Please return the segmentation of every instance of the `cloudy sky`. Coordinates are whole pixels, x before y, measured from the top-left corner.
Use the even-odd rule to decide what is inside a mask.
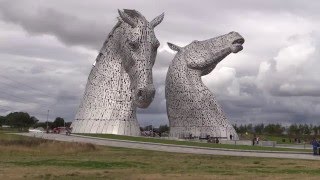
[[[135,9],[140,11],[149,21],[165,11],[165,17],[163,21],[155,30],[156,35],[161,44],[153,71],[154,83],[157,89],[156,98],[148,109],[138,110],[138,120],[143,125],[151,124],[156,125],[168,123],[165,106],[164,89],[165,76],[169,65],[175,54],[165,43],[169,41],[183,47],[194,40],[203,40],[227,33],[231,31],[238,31],[245,39],[244,50],[237,54],[230,55],[223,60],[210,75],[203,77],[203,81],[214,93],[232,123],[281,123],[285,125],[292,123],[314,123],[319,124],[320,120],[320,1],[277,0],[261,1],[252,0],[218,1],[192,1],[183,0],[179,1],[167,0],[155,1],[151,0],[139,1],[118,1],[92,0],[88,1],[70,0],[59,1],[53,0],[0,0],[0,116],[13,111],[25,111],[35,116],[42,121],[46,120],[47,109],[51,110],[48,118],[53,119],[59,115],[68,121],[72,121],[83,94],[88,75],[99,49],[108,34],[117,21],[117,9]]]

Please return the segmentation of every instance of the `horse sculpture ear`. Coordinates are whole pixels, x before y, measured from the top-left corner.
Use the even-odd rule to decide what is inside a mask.
[[[157,25],[161,23],[164,17],[164,13],[162,13],[162,14],[153,19],[150,23],[151,27],[153,27],[153,28],[157,26]]]
[[[173,49],[171,50],[179,52],[181,49],[182,48],[178,46],[168,42],[167,43],[170,49]]]
[[[128,15],[124,12],[118,9],[118,12],[122,20],[127,23],[133,28],[136,27],[137,24],[135,20],[134,22],[134,19],[133,19]]]

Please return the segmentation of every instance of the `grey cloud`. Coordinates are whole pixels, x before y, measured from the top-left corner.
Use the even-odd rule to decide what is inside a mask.
[[[46,111],[50,108],[50,119],[60,115],[68,120],[72,120],[84,90],[88,74],[96,55],[73,50],[74,46],[81,46],[88,50],[99,50],[107,35],[116,22],[117,9],[128,8],[137,9],[150,20],[165,11],[165,19],[155,30],[156,35],[163,47],[167,41],[184,46],[196,39],[201,40],[227,33],[232,30],[239,31],[246,39],[243,52],[229,56],[218,65],[210,77],[216,77],[222,67],[234,68],[236,75],[225,82],[208,84],[209,88],[215,93],[218,101],[223,107],[227,115],[233,123],[242,123],[279,122],[283,123],[308,122],[316,122],[320,115],[318,107],[319,101],[319,49],[320,45],[319,30],[319,2],[305,2],[296,0],[284,1],[266,1],[262,2],[245,0],[232,2],[228,1],[170,1],[80,1],[72,0],[64,2],[52,1],[17,1],[11,0],[0,2],[0,20],[7,30],[0,29],[0,38],[12,33],[8,33],[12,23],[21,27],[13,30],[22,33],[28,32],[27,38],[20,38],[0,44],[0,74],[30,85],[42,92],[38,92],[10,81],[6,81],[14,88],[4,84],[5,80],[0,78],[1,86],[0,90],[10,89],[10,94],[20,97],[25,97],[24,104],[15,102],[15,98],[5,97],[13,101],[6,104],[0,103],[10,107],[15,110],[28,110],[42,120],[46,120]],[[166,51],[158,52],[153,72],[157,93],[154,100],[148,109],[139,110],[138,118],[142,125],[159,125],[167,122],[164,94],[164,85],[167,69],[174,55]],[[277,72],[276,67],[277,63],[276,56],[285,46],[288,37],[297,34],[309,34],[314,41],[313,46],[317,49],[312,57],[302,66],[294,70],[286,72]],[[271,67],[262,78],[259,69],[262,62],[269,62]],[[47,41],[47,45],[37,39],[48,40],[48,34],[59,41]],[[228,88],[234,89],[239,94],[230,94]]]
[[[2,3],[0,7],[2,16],[5,21],[12,22],[21,25],[25,30],[31,34],[50,34],[56,36],[60,40],[65,43],[71,45],[82,45],[97,49],[103,42],[103,37],[107,36],[105,29],[111,29],[111,27],[106,27],[106,23],[101,23],[98,21],[91,21],[79,19],[77,16],[68,14],[55,9],[47,8],[37,8],[32,10],[32,12],[27,13],[17,4],[6,3]],[[22,13],[15,13],[20,12]]]

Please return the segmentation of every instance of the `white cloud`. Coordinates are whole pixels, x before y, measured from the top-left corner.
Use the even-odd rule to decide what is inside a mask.
[[[236,71],[234,68],[226,67],[221,67],[221,68],[206,76],[202,77],[204,84],[205,84],[214,92],[224,92],[224,95],[231,96],[239,96],[239,83],[237,82],[236,75]]]
[[[311,56],[315,51],[315,49],[316,49],[312,43],[312,41],[311,37],[307,35],[308,36],[302,36],[289,39],[288,44],[286,47],[281,49],[278,54],[274,59],[275,59],[277,63],[277,67],[276,65],[278,71],[283,71],[290,68],[298,68],[306,63],[309,63],[306,61],[310,60]]]

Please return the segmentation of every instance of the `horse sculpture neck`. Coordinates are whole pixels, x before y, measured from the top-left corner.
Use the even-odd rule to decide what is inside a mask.
[[[84,97],[79,108],[76,119],[81,124],[80,126],[74,125],[73,132],[90,133],[99,133],[116,134],[133,135],[137,136],[140,135],[139,126],[136,117],[136,109],[134,105],[134,91],[128,74],[124,69],[122,65],[122,58],[120,54],[121,49],[119,49],[119,39],[123,34],[123,28],[120,22],[118,22],[109,35],[107,39],[104,43],[96,59],[95,67],[93,66],[89,76]]]

